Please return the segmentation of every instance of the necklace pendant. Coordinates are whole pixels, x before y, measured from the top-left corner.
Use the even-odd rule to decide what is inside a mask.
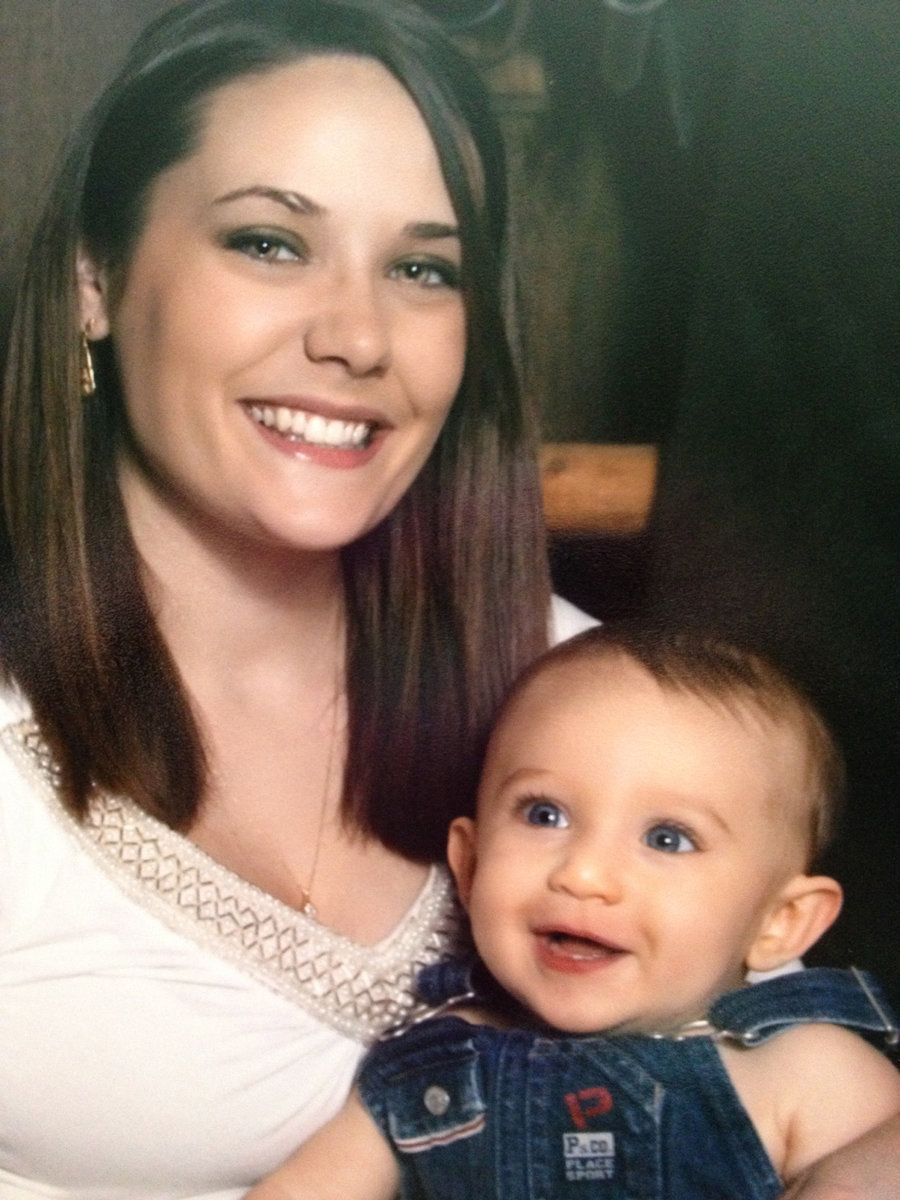
[[[318,915],[317,908],[310,898],[309,893],[304,890],[304,899],[299,911],[312,919],[317,919]]]

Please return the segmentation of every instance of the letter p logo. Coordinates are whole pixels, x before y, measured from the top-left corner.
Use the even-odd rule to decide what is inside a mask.
[[[573,1122],[577,1128],[583,1130],[587,1128],[587,1118],[602,1115],[610,1111],[613,1107],[612,1095],[606,1087],[592,1087],[580,1090],[576,1093],[569,1093],[565,1095],[565,1101]]]

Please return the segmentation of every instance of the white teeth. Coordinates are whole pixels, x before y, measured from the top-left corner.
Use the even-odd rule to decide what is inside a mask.
[[[333,419],[329,420],[317,414],[313,414],[283,406],[252,405],[250,410],[253,417],[257,422],[284,435],[312,444],[330,447],[359,447],[366,443],[372,431],[372,426],[365,422],[350,422]]]
[[[308,418],[304,439],[310,442],[320,444],[327,443],[327,434],[328,424],[322,416],[313,415]]]
[[[296,411],[291,419],[290,430],[293,436],[298,437],[303,437],[305,433],[307,424],[307,414],[302,411]]]

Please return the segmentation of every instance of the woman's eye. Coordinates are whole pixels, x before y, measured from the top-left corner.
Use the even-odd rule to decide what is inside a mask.
[[[247,231],[230,234],[225,240],[227,248],[243,254],[252,259],[267,262],[282,262],[297,261],[301,256],[300,249],[283,236],[272,233]]]
[[[568,824],[568,818],[562,809],[552,801],[546,800],[534,800],[527,803],[524,807],[523,812],[525,819],[528,824],[544,828],[566,828]]]
[[[392,267],[390,273],[391,277],[412,283],[425,288],[459,288],[460,272],[456,266],[448,261],[418,260],[406,260]]]
[[[658,824],[649,829],[643,836],[643,841],[649,848],[667,853],[683,853],[697,850],[697,845],[692,836],[678,826],[669,824]]]

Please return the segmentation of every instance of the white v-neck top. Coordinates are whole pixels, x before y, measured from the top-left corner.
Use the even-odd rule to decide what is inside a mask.
[[[103,796],[81,826],[63,811],[55,793],[51,760],[23,704],[8,696],[0,698],[0,1200],[23,1196],[91,1200],[181,1198],[232,1200],[283,1159],[343,1101],[364,1045],[413,1009],[412,983],[416,969],[447,951],[459,923],[448,878],[435,867],[411,910],[392,934],[373,947],[361,947],[273,899],[218,865],[191,843],[125,801]]]
[[[56,795],[52,762],[20,697],[0,691],[0,1200],[237,1200],[259,1177],[276,1166],[341,1105],[365,1045],[415,1009],[412,981],[418,968],[448,952],[458,933],[459,916],[446,872],[435,867],[410,911],[391,935],[374,947],[360,947],[267,895],[214,862],[193,844],[119,797],[99,796],[83,826],[65,814]],[[592,621],[565,602],[556,602],[554,638],[567,637]]]

